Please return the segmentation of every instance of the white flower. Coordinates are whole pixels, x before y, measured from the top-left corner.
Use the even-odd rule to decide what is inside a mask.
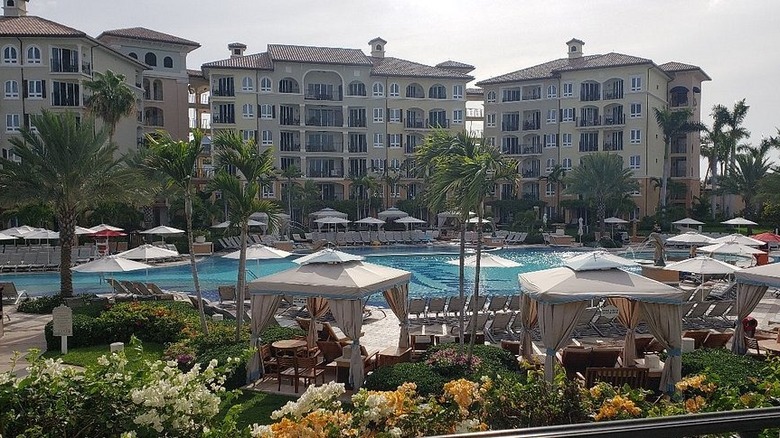
[[[106,356],[101,356],[97,359],[97,363],[101,366],[108,366],[110,362]]]
[[[401,428],[395,427],[388,431],[391,437],[396,438],[401,438],[402,434]]]
[[[264,438],[272,436],[272,431],[270,426],[266,425],[259,425],[255,423],[250,428],[250,436],[253,438]]]

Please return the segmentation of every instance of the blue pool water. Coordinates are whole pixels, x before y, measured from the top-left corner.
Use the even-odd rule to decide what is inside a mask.
[[[344,251],[366,256],[368,262],[407,270],[413,273],[410,289],[410,297],[450,296],[458,293],[458,266],[447,264],[448,260],[458,259],[458,247],[425,247],[348,248]],[[513,294],[518,291],[517,274],[561,265],[563,259],[575,253],[565,251],[540,248],[536,249],[502,249],[493,253],[518,262],[523,265],[515,268],[484,268],[481,275],[481,292],[488,295]],[[194,291],[189,263],[177,266],[157,267],[143,271],[107,275],[122,280],[153,282],[164,288],[189,293]],[[209,299],[217,299],[217,285],[236,284],[238,261],[213,256],[200,261],[198,265],[200,283],[205,297]],[[58,291],[59,281],[58,273],[39,273],[0,274],[0,281],[13,281],[19,290],[25,290],[31,295],[50,295]],[[248,280],[278,272],[295,266],[291,258],[283,260],[247,260]],[[98,274],[73,272],[74,288],[78,293],[110,293],[110,288]],[[466,292],[471,292],[473,285],[474,268],[466,268]]]

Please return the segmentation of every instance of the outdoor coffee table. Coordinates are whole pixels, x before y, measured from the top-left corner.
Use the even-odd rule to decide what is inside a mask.
[[[283,340],[277,341],[270,345],[277,351],[277,355],[295,355],[297,351],[306,347],[308,343],[304,340],[291,339],[287,340]]]

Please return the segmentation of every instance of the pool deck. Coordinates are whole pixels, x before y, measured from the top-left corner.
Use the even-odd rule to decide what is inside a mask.
[[[51,315],[40,315],[21,313],[17,312],[14,306],[4,306],[3,336],[0,339],[0,372],[10,371],[12,367],[12,361],[16,353],[15,352],[25,353],[32,348],[38,349],[41,351],[46,351],[46,343],[44,335],[44,327],[51,319]],[[21,362],[16,366],[18,376],[20,372],[25,374],[24,367],[26,363],[22,358]]]

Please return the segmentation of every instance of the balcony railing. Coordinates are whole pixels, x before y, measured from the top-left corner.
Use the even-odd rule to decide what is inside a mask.
[[[684,107],[689,106],[689,100],[686,95],[681,97],[672,97],[670,101],[670,107]]]
[[[449,119],[443,119],[445,120],[437,119],[432,120],[430,119],[421,120],[419,119],[407,119],[405,123],[405,128],[416,129],[445,128],[447,128],[451,125]]]
[[[348,147],[348,152],[353,153],[367,153],[367,144],[350,144]]]
[[[686,177],[687,175],[686,171],[686,167],[682,166],[677,168],[673,167],[671,170],[670,176],[674,178],[679,178]]]
[[[417,145],[411,145],[407,144],[405,147],[405,153],[408,154],[415,154],[417,149]]]
[[[686,154],[687,152],[687,146],[686,142],[682,141],[684,142],[676,142],[672,143],[671,148],[671,153],[674,154]]]
[[[542,91],[538,90],[537,91],[526,93],[523,94],[522,100],[537,100],[541,99],[541,92]]]
[[[579,151],[582,152],[597,152],[598,150],[598,143],[583,142],[579,142]]]
[[[539,169],[523,169],[521,173],[523,178],[538,178],[541,174],[541,170]]]
[[[301,144],[298,142],[294,142],[296,143],[281,143],[280,146],[280,151],[285,152],[299,152],[301,148]]]
[[[510,145],[502,145],[502,153],[510,155],[518,155],[525,156],[538,155],[542,154],[542,144],[512,144]]]
[[[421,119],[411,119],[407,118],[405,125],[406,128],[417,129],[423,129],[427,128],[427,125],[425,120]]]
[[[625,124],[625,114],[620,114],[616,115],[604,116],[604,125],[608,125],[612,126],[617,125],[621,125]]]
[[[307,92],[304,96],[305,100],[336,101],[340,101],[341,97],[333,93],[311,93]]]
[[[502,131],[507,132],[515,131],[519,131],[520,126],[519,122],[502,122]]]
[[[581,101],[597,101],[601,99],[600,93],[590,92],[583,92],[585,93],[581,93],[580,98]]]
[[[234,97],[235,95],[235,91],[234,89],[222,88],[214,88],[211,92],[212,97],[213,96],[222,97]]]
[[[348,126],[351,127],[361,127],[365,128],[367,123],[366,118],[349,118],[348,122]]]
[[[621,91],[607,91],[605,90],[603,94],[603,100],[610,100],[623,99],[623,92]]]
[[[484,116],[483,110],[480,108],[466,108],[466,117],[469,118],[473,118],[482,119]]]
[[[584,118],[580,118],[577,122],[577,126],[580,127],[590,127],[601,126],[602,122],[601,117],[596,117]]]
[[[78,63],[71,60],[64,62],[61,60],[50,59],[51,72],[62,73],[76,73],[79,71],[79,67]]]
[[[339,153],[343,152],[343,145],[339,144],[328,145],[324,145],[315,143],[310,143],[306,145],[306,152],[312,152],[335,153]]]
[[[85,61],[83,62],[82,63],[82,72],[85,74],[90,75],[92,74],[92,70],[91,63]]]
[[[343,178],[343,169],[333,169],[331,170],[309,170],[306,176],[312,178]]]
[[[603,151],[622,151],[623,149],[623,144],[619,143],[605,142],[603,145]]]
[[[314,117],[307,119],[306,126],[330,127],[343,127],[343,119],[324,119]]]
[[[291,126],[296,126],[300,125],[300,118],[298,117],[281,117],[280,120],[280,125]]]
[[[213,116],[212,114],[212,123],[217,124],[231,124],[235,123],[235,119],[234,115],[224,115],[222,116],[214,114]]]
[[[533,130],[537,130],[540,129],[540,125],[541,125],[540,121],[524,121],[523,124],[523,131]]]

